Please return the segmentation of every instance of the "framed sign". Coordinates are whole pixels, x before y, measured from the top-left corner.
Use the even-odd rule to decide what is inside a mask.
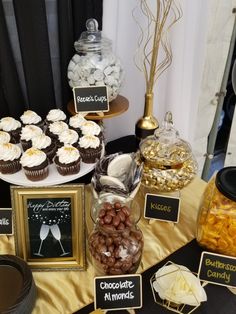
[[[202,280],[218,285],[233,287],[236,287],[236,258],[224,255],[209,252],[203,251],[201,257],[198,273],[198,277]]]
[[[80,87],[74,87],[73,90],[74,99],[75,111],[76,113],[81,112],[105,112],[109,111],[109,104],[108,99],[107,88],[104,84],[104,86],[100,86]]]
[[[0,208],[0,235],[12,235],[13,231],[12,224],[12,209],[10,208]]]
[[[11,186],[11,195],[15,236],[16,255],[24,259],[33,270],[53,270],[62,269],[66,270],[74,269],[81,270],[85,269],[85,229],[84,206],[84,185],[65,185],[45,187],[33,187]]]
[[[145,218],[158,219],[156,220],[166,221],[170,221],[176,223],[179,221],[180,203],[180,198],[176,197],[153,194],[151,194],[147,193],[145,196],[144,215]]]
[[[95,298],[94,302],[95,306],[95,310],[99,308],[103,310],[114,310],[141,308],[142,306],[142,278],[140,274],[136,274],[132,275],[127,275],[96,277],[94,280],[94,294]]]

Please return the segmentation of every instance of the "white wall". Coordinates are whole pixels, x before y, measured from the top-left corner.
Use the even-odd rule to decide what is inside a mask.
[[[196,116],[205,52],[207,22],[208,10],[208,1],[202,0],[181,0],[180,3],[183,13],[183,17],[174,25],[170,34],[171,45],[173,52],[173,59],[171,67],[161,76],[154,89],[154,114],[161,123],[167,110],[172,110],[175,126],[179,131],[181,136],[192,143],[195,126]],[[135,123],[143,114],[145,88],[145,83],[143,74],[135,67],[134,57],[137,46],[138,36],[140,35],[138,27],[132,16],[132,10],[138,5],[139,1],[135,0],[104,0],[103,32],[105,36],[109,37],[113,42],[113,49],[116,55],[121,59],[126,75],[120,94],[128,98],[129,102],[129,111],[117,117],[105,121],[106,135],[107,140],[115,139],[125,135],[134,134],[135,130]],[[152,3],[156,0],[150,0]]]
[[[236,0],[208,0],[210,9],[209,11],[207,32],[206,51],[206,55],[204,61],[204,68],[200,91],[200,95],[198,99],[198,107],[196,125],[197,125],[194,136],[193,149],[194,154],[198,161],[199,169],[199,174],[203,166],[206,158],[208,135],[215,117],[216,108],[218,103],[215,95],[221,91],[221,86],[226,64],[233,28],[235,21],[235,15],[232,11],[235,6],[236,8]],[[205,175],[207,178],[207,173]]]

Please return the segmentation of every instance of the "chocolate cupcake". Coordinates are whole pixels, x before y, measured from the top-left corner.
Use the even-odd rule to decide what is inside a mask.
[[[80,128],[81,128],[82,135],[92,135],[97,136],[100,140],[101,142],[103,139],[103,134],[101,128],[98,124],[93,121],[86,121],[82,123]]]
[[[49,166],[48,168],[49,163],[46,154],[42,151],[36,148],[31,147],[25,151],[21,157],[20,162],[27,178],[31,181],[40,181],[44,179],[48,176],[49,172]]]
[[[97,158],[98,160],[101,156],[102,150],[102,144],[98,137],[97,137],[93,135],[84,135],[86,136],[82,136],[79,141],[79,149],[82,161],[85,163],[95,163],[96,161]]]
[[[59,134],[59,138],[58,147],[61,147],[68,144],[69,145],[71,145],[77,148],[78,148],[78,144],[79,136],[77,132],[74,130],[68,129]]]
[[[8,143],[3,143],[5,144],[0,144],[0,172],[3,174],[12,174],[18,172],[21,168],[20,159],[21,153],[21,149],[16,144]]]
[[[28,148],[32,147],[32,138],[33,138],[39,135],[43,134],[43,133],[42,129],[34,125],[27,125],[23,127],[21,131],[20,141],[23,149],[25,152]]]
[[[54,143],[50,137],[44,134],[42,134],[32,138],[32,147],[34,147],[41,150],[46,154],[49,161],[51,164],[53,161],[53,159],[56,153],[57,148],[56,143]]]
[[[81,130],[81,126],[84,122],[88,121],[84,118],[84,116],[78,113],[74,115],[75,116],[70,117],[69,122],[69,127],[73,130],[75,130],[78,134],[80,137],[82,134]]]
[[[31,110],[27,110],[21,115],[20,119],[23,125],[34,125],[39,127],[43,129],[44,123],[44,122],[40,116],[35,112]]]
[[[10,134],[11,138],[10,142],[14,144],[16,144],[20,142],[21,123],[21,122],[11,117],[5,117],[0,120],[0,129]]]
[[[0,144],[2,144],[9,143],[11,138],[10,134],[6,132],[2,131],[0,131]]]
[[[80,154],[77,148],[74,147],[70,145],[66,145],[64,146],[63,146],[57,150],[56,157],[54,158],[54,162],[56,166],[57,171],[62,175],[64,176],[68,175],[77,174],[80,170]]]
[[[48,125],[46,130],[45,133],[58,143],[59,139],[59,134],[60,134],[64,131],[68,129],[68,125],[65,122],[61,121],[58,121],[51,123]]]
[[[66,115],[62,110],[58,109],[53,109],[49,111],[46,117],[46,121],[45,119],[47,125],[54,122],[59,121],[67,122],[67,117]]]

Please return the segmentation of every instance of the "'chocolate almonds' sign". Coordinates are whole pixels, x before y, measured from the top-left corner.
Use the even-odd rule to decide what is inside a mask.
[[[133,308],[142,308],[142,279],[140,274],[136,274],[134,275],[129,275],[102,277],[96,277],[94,286],[95,290],[95,309],[100,308],[104,310],[124,309]]]

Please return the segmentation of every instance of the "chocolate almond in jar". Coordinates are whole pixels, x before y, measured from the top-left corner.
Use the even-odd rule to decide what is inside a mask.
[[[143,248],[143,235],[137,224],[140,218],[140,209],[137,202],[133,201],[128,201],[124,198],[110,194],[97,200],[91,210],[91,217],[94,223],[94,228],[89,237],[88,242],[89,249],[95,269],[96,275],[118,275],[135,273],[139,266],[141,260]]]
[[[222,169],[215,175],[211,179],[206,187],[200,207],[198,219],[197,234],[197,240],[199,244],[211,251],[222,254],[236,257],[236,167],[227,167]]]
[[[139,148],[139,161],[144,163],[142,182],[142,186],[149,189],[153,189],[159,192],[170,192],[179,190],[188,184],[195,177],[197,170],[197,164],[192,152],[190,145],[185,141],[179,137],[179,133],[173,126],[172,116],[171,112],[167,112],[164,120],[162,126],[155,131],[154,135],[148,137],[141,141]]]

